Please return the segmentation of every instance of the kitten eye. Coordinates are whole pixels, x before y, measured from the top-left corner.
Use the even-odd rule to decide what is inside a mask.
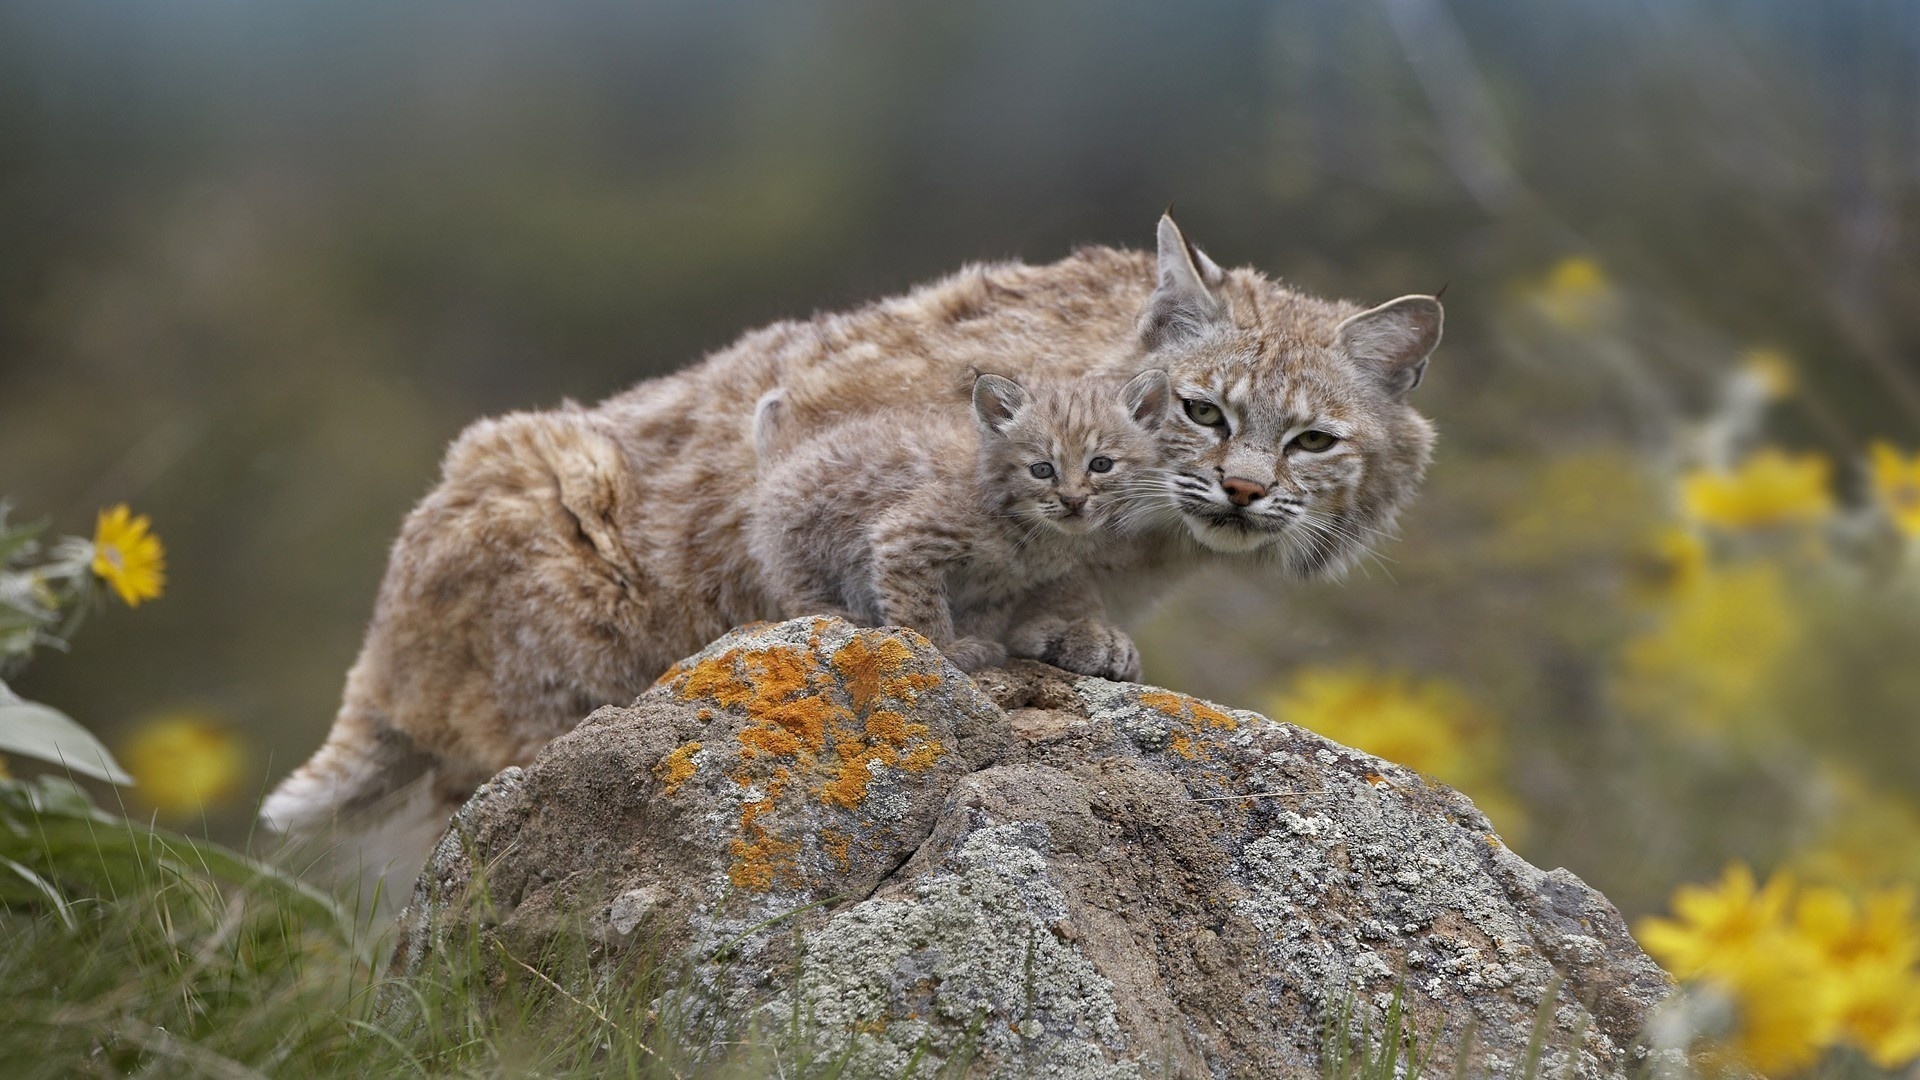
[[[1324,452],[1340,441],[1338,437],[1327,432],[1316,430],[1310,430],[1300,434],[1293,440],[1293,444],[1304,451],[1312,453]]]
[[[1055,468],[1050,462],[1037,462],[1029,465],[1029,471],[1032,476],[1038,479],[1049,479],[1055,475]]]
[[[1190,419],[1203,426],[1216,427],[1225,427],[1225,417],[1220,408],[1212,403],[1195,399],[1183,399],[1183,406]]]
[[[1090,461],[1088,467],[1090,471],[1097,473],[1106,473],[1114,467],[1114,462],[1110,458],[1103,456],[1097,456]]]

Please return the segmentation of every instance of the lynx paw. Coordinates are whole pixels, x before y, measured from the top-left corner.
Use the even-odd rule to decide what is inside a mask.
[[[1139,653],[1131,638],[1117,626],[1092,618],[1063,619],[1043,618],[1023,625],[1011,635],[1010,650],[1013,655],[1034,659],[1080,674],[1122,681],[1138,681],[1141,671]]]
[[[948,644],[943,650],[950,662],[963,671],[970,673],[989,667],[1002,666],[1007,658],[1007,649],[999,643],[979,637],[961,637]]]

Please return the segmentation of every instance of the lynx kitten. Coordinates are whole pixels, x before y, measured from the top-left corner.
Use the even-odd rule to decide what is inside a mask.
[[[1165,373],[1153,368],[1120,386],[1092,379],[1027,387],[999,375],[980,375],[973,386],[971,422],[954,411],[930,410],[911,428],[854,422],[838,425],[789,447],[776,444],[767,416],[780,402],[762,401],[754,437],[764,459],[747,540],[783,617],[832,612],[864,624],[902,624],[922,632],[965,671],[1000,664],[1008,653],[1002,642],[1021,606],[1045,586],[1051,596],[1090,574],[1125,547],[1128,535],[1158,503],[1155,432],[1170,410],[1171,388]],[[1108,675],[1124,678],[1138,675],[1130,645],[1126,655],[1110,658]]]

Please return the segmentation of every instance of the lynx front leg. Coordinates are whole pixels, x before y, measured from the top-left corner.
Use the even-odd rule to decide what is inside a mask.
[[[1139,651],[1128,634],[1105,618],[1104,606],[1090,579],[1078,574],[1061,578],[1029,595],[1005,640],[1009,655],[1041,661],[1080,674],[1123,681],[1138,681],[1141,672]]]
[[[910,520],[884,520],[876,525],[873,536],[873,584],[883,622],[910,627],[924,635],[961,670],[971,672],[1004,663],[1007,653],[1001,644],[984,638],[956,636],[946,584],[946,571],[965,555],[963,540],[934,525]]]

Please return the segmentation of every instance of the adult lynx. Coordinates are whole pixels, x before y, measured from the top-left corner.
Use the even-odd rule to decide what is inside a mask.
[[[1431,447],[1432,427],[1406,403],[1441,333],[1441,306],[1431,297],[1406,297],[1370,310],[1298,294],[1249,269],[1221,270],[1162,217],[1157,255],[1091,247],[1050,265],[986,264],[858,310],[765,327],[677,374],[647,381],[594,407],[520,413],[475,423],[448,450],[440,483],[407,518],[395,543],[366,638],[327,742],[268,797],[262,816],[281,830],[320,825],[425,775],[445,798],[458,799],[499,768],[523,761],[598,705],[631,700],[668,666],[737,624],[779,614],[745,540],[757,469],[750,431],[761,396],[780,387],[803,429],[866,416],[907,424],[930,409],[965,410],[976,371],[997,371],[1021,380],[1168,371],[1179,404],[1160,437],[1167,506],[1180,531],[1153,546],[1151,564],[1165,571],[1195,560],[1238,556],[1300,574],[1330,572],[1353,560],[1415,493]],[[1057,657],[1060,635],[1086,632],[1093,612],[1036,621],[1012,642],[1015,653]]]

